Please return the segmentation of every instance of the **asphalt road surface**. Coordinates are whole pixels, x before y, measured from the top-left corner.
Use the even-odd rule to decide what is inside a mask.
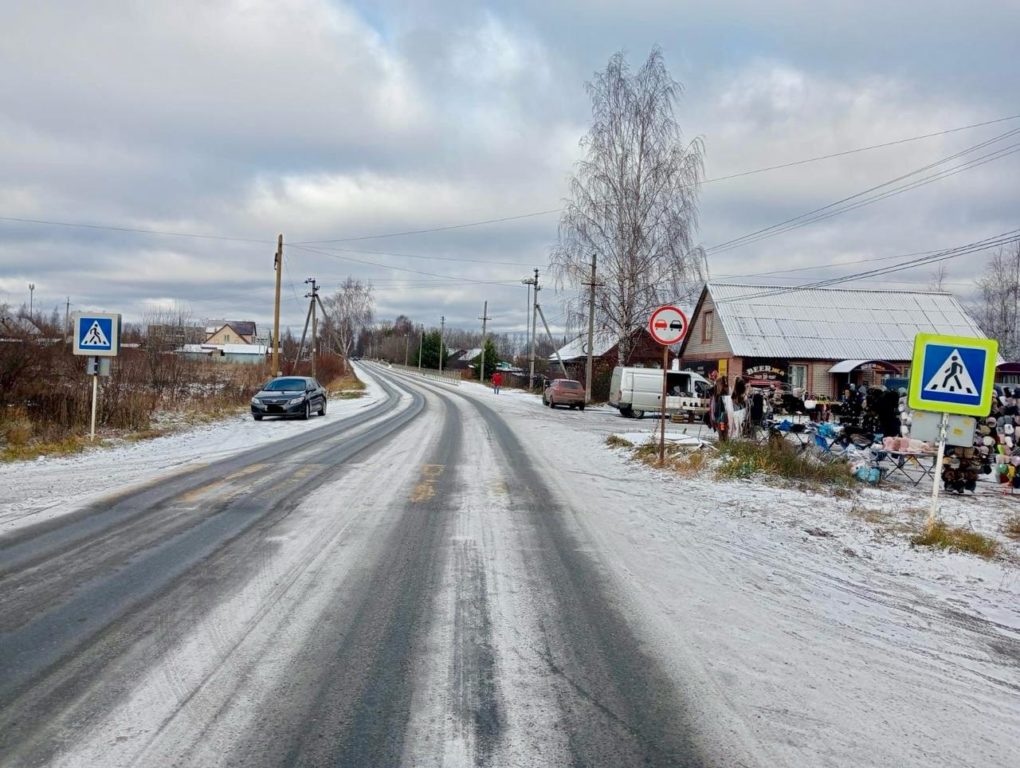
[[[616,593],[573,520],[579,512],[552,491],[546,479],[556,467],[536,466],[523,439],[490,406],[451,387],[371,367],[387,396],[357,415],[160,482],[130,489],[80,511],[0,538],[0,763],[4,766],[700,766],[714,763],[692,744],[684,695],[629,621]]]

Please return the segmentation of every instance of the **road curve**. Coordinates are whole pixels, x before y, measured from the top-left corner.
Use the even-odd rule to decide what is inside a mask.
[[[697,766],[710,764],[690,741],[682,695],[627,621],[608,578],[586,551],[569,500],[555,497],[521,441],[494,409],[444,384],[431,383],[373,366],[368,370],[389,395],[378,410],[319,433],[309,433],[134,492],[0,541],[0,765],[175,765],[313,766],[477,765],[644,765]]]

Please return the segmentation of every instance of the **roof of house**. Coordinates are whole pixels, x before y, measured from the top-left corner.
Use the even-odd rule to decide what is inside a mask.
[[[805,289],[712,283],[707,285],[698,306],[699,311],[706,295],[710,294],[734,356],[835,360],[878,360],[903,361],[912,359],[914,337],[918,332],[985,338],[984,334],[952,294],[934,292],[813,288]]]
[[[0,316],[0,327],[6,333],[22,336],[37,336],[41,335],[41,330],[33,321],[26,317],[13,316]]]
[[[208,326],[206,329],[207,334],[212,335],[218,332],[228,325],[241,336],[254,336],[256,332],[256,323],[253,321],[217,321],[214,325]]]
[[[558,350],[559,358],[565,361],[587,358],[587,332],[584,332]],[[619,341],[619,337],[615,334],[603,331],[594,333],[593,357],[601,357],[613,349]],[[549,361],[556,362],[558,356],[554,353],[548,357]]]
[[[458,361],[468,362],[481,355],[483,349],[479,348],[473,348],[475,349],[458,350],[452,355],[452,359]]]

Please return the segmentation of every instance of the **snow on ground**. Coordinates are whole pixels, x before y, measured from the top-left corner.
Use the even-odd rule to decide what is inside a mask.
[[[998,531],[1004,517],[1020,512],[1020,497],[1000,496],[989,483],[978,496],[941,496],[941,517],[952,524],[969,525],[999,539],[1008,554],[992,562],[972,555],[911,547],[908,537],[923,524],[932,485],[864,487],[852,498],[770,485],[760,480],[720,482],[710,476],[687,478],[630,461],[628,451],[605,445],[608,434],[634,432],[634,424],[607,408],[542,413],[538,397],[506,390],[498,396],[500,411],[529,446],[598,558],[623,592],[621,603],[648,632],[648,644],[670,663],[698,718],[697,727],[708,745],[728,744],[732,752],[721,764],[876,766],[1000,766],[1014,763],[1020,746],[1020,549]],[[491,403],[497,396],[476,385],[460,390]],[[653,420],[646,420],[648,437],[657,436]]]
[[[110,493],[192,469],[264,444],[334,423],[374,404],[386,396],[375,380],[359,371],[366,388],[363,396],[356,399],[333,399],[329,401],[326,416],[313,416],[309,421],[268,419],[256,423],[246,410],[218,421],[149,440],[134,442],[120,442],[96,447],[71,456],[38,458],[34,461],[0,463],[0,536],[15,529],[74,511]]]

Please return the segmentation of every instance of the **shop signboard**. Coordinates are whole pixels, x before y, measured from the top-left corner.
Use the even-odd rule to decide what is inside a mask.
[[[744,358],[744,376],[751,380],[786,382],[788,377],[788,365],[786,361],[758,358]]]

